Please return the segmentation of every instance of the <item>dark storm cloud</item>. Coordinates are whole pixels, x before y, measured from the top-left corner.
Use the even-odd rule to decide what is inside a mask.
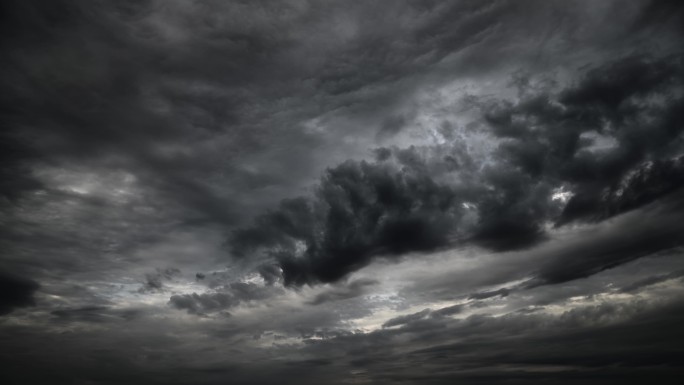
[[[522,90],[529,94],[516,103],[500,103],[490,108],[486,115],[495,135],[507,139],[500,147],[500,156],[526,174],[536,178],[544,178],[555,184],[567,183],[575,194],[565,208],[559,223],[580,219],[600,220],[643,205],[682,186],[681,144],[682,121],[680,111],[683,105],[684,69],[681,56],[650,57],[645,54],[627,57],[590,69],[576,84],[557,93]],[[591,150],[592,142],[604,140],[614,143],[603,150]]]
[[[450,156],[434,161],[436,150],[426,156],[415,149],[378,149],[376,162],[348,162],[327,171],[320,181],[314,197],[284,201],[278,209],[257,219],[255,226],[234,232],[232,242],[234,255],[243,256],[258,252],[276,260],[281,268],[286,285],[334,281],[366,265],[376,256],[433,250],[453,245],[457,240],[466,240],[496,251],[506,251],[530,247],[546,239],[544,224],[553,221],[560,225],[579,219],[603,220],[640,207],[680,189],[684,184],[681,109],[684,98],[684,69],[680,55],[655,58],[645,56],[629,56],[586,71],[577,83],[555,92],[545,88],[532,88],[526,83],[519,84],[521,99],[516,102],[484,102],[485,117],[494,135],[503,139],[495,153],[495,163],[482,168],[459,166],[464,161]],[[664,231],[626,240],[625,245],[615,238],[606,242],[610,250],[597,249],[585,268],[569,269],[564,274],[577,278],[623,262],[678,245],[679,226],[676,217],[663,222]],[[565,188],[574,195],[564,207],[553,197],[554,189]],[[593,150],[587,132],[615,144],[605,149]],[[469,209],[475,208],[477,219],[473,225],[462,222]],[[451,173],[465,182],[455,184],[442,181]],[[683,209],[675,203],[669,207],[679,214]],[[393,155],[400,168],[391,168]],[[555,275],[548,270],[542,276]]]
[[[37,283],[32,280],[6,273],[0,271],[0,315],[4,315],[10,313],[16,308],[35,305],[34,294],[39,287]]]
[[[259,218],[255,227],[237,231],[233,235],[232,242],[234,255],[251,257],[252,253],[267,246],[266,254],[276,259],[280,265],[286,285],[334,281],[367,264],[375,256],[381,254],[397,255],[414,251],[431,251],[448,244],[461,210],[456,204],[456,196],[448,186],[437,183],[418,169],[404,168],[403,172],[386,165],[350,161],[329,170],[322,179],[314,199],[302,198],[284,201],[278,210]]]

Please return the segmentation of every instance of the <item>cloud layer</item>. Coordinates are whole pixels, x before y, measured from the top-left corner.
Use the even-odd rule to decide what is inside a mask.
[[[684,188],[684,53],[681,48],[684,8],[678,1],[488,1],[175,1],[23,1],[0,3],[0,333],[0,382],[10,384],[338,384],[361,383],[398,384],[601,384],[668,380],[682,372]]]

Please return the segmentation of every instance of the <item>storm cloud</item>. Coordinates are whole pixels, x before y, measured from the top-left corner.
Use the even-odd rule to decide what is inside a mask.
[[[360,383],[399,384],[597,384],[666,381],[682,374],[681,328],[684,292],[684,50],[684,7],[677,1],[412,0],[351,2],[339,0],[229,1],[24,1],[2,1],[0,12],[0,382],[11,384],[337,384]]]
[[[327,170],[315,188],[315,196],[283,201],[278,209],[258,218],[253,227],[235,231],[232,240],[234,254],[239,257],[261,253],[275,259],[280,266],[286,285],[334,281],[368,264],[375,257],[429,251],[469,242],[500,252],[530,247],[545,240],[545,223],[561,226],[577,220],[601,221],[643,206],[680,189],[684,184],[684,158],[681,154],[681,109],[684,102],[684,69],[681,55],[655,59],[639,56],[629,56],[585,71],[576,84],[553,92],[518,84],[522,96],[515,103],[506,100],[482,101],[483,117],[492,136],[500,139],[487,165],[472,165],[467,151],[458,153],[459,145],[442,144],[438,148],[378,149],[376,162],[347,162]],[[676,220],[663,226],[672,235],[658,234],[647,254],[674,246],[681,232]],[[610,143],[604,149],[597,142]],[[632,244],[618,255],[634,248]],[[454,155],[443,155],[445,148]]]

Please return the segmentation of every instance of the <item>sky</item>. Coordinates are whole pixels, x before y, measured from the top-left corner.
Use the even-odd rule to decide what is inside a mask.
[[[674,381],[684,373],[684,95],[684,5],[677,1],[566,0],[392,1],[293,0],[269,1],[167,0],[9,0],[0,4],[0,380],[4,384],[516,384],[614,384]]]

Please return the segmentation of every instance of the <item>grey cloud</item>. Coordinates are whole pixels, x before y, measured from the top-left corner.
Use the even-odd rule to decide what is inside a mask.
[[[185,310],[189,313],[194,314],[207,314],[219,311],[226,311],[235,306],[252,301],[261,301],[282,294],[282,289],[274,286],[261,286],[253,283],[235,282],[222,287],[217,288],[215,292],[198,294],[197,293],[187,294],[180,294],[171,296],[168,303],[173,307],[178,309]]]
[[[645,287],[667,281],[668,280],[679,278],[684,276],[684,271],[676,271],[667,274],[663,274],[651,276],[637,281],[623,287],[619,291],[627,293],[635,292]]]
[[[435,310],[431,309],[427,309],[414,313],[393,318],[383,323],[382,327],[387,328],[397,326],[407,327],[416,323],[421,323],[421,321],[430,319],[447,317],[459,314],[465,310],[469,305],[472,306],[472,304],[461,304],[449,306]]]
[[[638,258],[681,246],[682,222],[682,194],[676,194],[661,202],[655,203],[638,213],[626,216],[620,225],[604,230],[604,234],[587,235],[586,241],[561,251],[556,258],[542,265],[530,285],[559,283],[588,276]]]
[[[466,306],[464,305],[454,305],[446,307],[433,311],[432,314],[434,316],[449,316],[458,314],[462,312]]]
[[[189,313],[194,314],[202,314],[215,311],[228,309],[240,303],[240,299],[235,299],[230,293],[200,294],[194,293],[192,294],[174,295],[170,297],[169,304],[178,309],[185,310]]]
[[[397,134],[403,129],[406,124],[406,119],[402,116],[393,116],[395,117],[390,117],[383,121],[382,125],[379,130],[377,136],[378,138],[391,137]]]
[[[357,297],[367,292],[369,287],[379,284],[378,281],[367,279],[358,279],[347,284],[341,287],[332,288],[316,295],[309,303],[313,305],[318,305],[324,303],[348,299]]]
[[[335,343],[323,342],[311,353],[320,354],[329,349],[334,350],[340,344],[356,347],[355,354],[364,357],[353,360],[355,367],[365,369],[367,376],[375,381],[407,381],[438,383],[460,380],[477,383],[504,380],[515,383],[542,383],[551,380],[575,383],[591,379],[599,383],[624,380],[635,373],[645,376],[658,374],[651,365],[657,361],[669,368],[668,374],[679,370],[676,360],[680,353],[674,341],[660,340],[656,343],[650,338],[654,330],[642,322],[647,319],[656,319],[659,327],[672,333],[681,319],[681,303],[677,302],[654,306],[637,301],[621,305],[606,304],[570,310],[557,317],[544,314],[510,314],[500,317],[481,315],[456,320],[444,318],[438,326],[425,327],[425,318],[396,329],[385,329],[366,335],[339,337]],[[371,348],[375,344],[403,347],[400,354],[382,354]],[[405,366],[408,362],[429,365],[433,369],[429,375],[411,370]],[[420,348],[429,341],[434,341],[437,346]],[[605,376],[596,377],[596,370],[600,370]],[[515,367],[514,376],[506,367]],[[552,375],[546,369],[556,368]],[[631,347],[626,349],[625,338]]]
[[[463,300],[474,293],[489,293],[496,286],[509,290],[508,302],[515,302],[518,295],[541,296],[539,300],[547,295],[554,300],[567,295],[580,295],[597,290],[613,282],[626,285],[650,271],[660,274],[666,273],[668,269],[681,270],[676,257],[681,253],[681,194],[675,194],[636,210],[614,217],[609,220],[566,229],[562,232],[554,234],[551,241],[529,250],[509,252],[504,254],[486,254],[481,251],[470,252],[473,256],[462,255],[462,250],[454,251],[454,262],[433,262],[440,266],[427,276],[407,274],[404,280],[411,282],[401,291],[402,295],[419,303],[426,298],[446,300]],[[424,268],[416,261],[416,271]]]
[[[78,308],[69,308],[54,310],[49,314],[55,317],[55,321],[67,324],[75,322],[98,323],[106,323],[126,321],[131,321],[143,314],[142,310],[133,308],[129,309],[112,309],[106,306],[87,306]]]
[[[383,328],[388,328],[388,327],[404,325],[412,322],[426,318],[430,313],[430,309],[425,309],[421,311],[416,313],[403,316],[396,317],[389,320],[382,324]]]
[[[164,280],[170,280],[180,275],[181,271],[176,268],[170,267],[165,269],[158,269],[153,273],[147,273],[145,276],[145,281],[141,287],[138,291],[141,293],[160,291],[164,289]]]
[[[509,292],[510,294],[510,289],[503,288],[501,289],[484,292],[474,293],[469,296],[470,299],[475,299],[477,300],[486,299],[499,296],[504,297],[508,296]]]

